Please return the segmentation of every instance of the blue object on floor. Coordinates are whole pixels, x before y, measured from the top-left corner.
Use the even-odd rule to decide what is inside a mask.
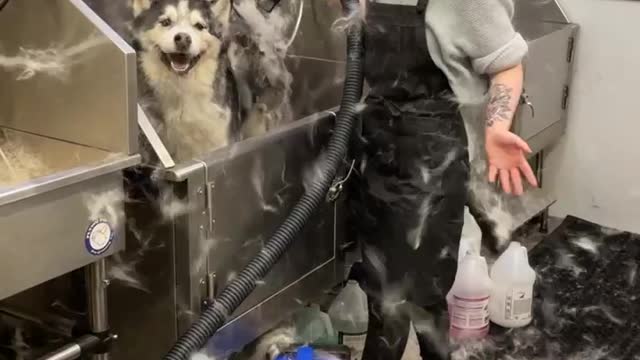
[[[313,360],[314,351],[312,347],[308,346],[302,346],[297,349],[296,358],[296,360]]]
[[[350,351],[348,347],[343,345],[292,345],[290,348],[286,349],[276,357],[276,360],[350,360]]]

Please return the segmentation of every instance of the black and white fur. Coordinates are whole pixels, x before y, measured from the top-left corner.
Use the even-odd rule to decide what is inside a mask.
[[[241,137],[251,137],[261,135],[293,118],[290,99],[293,79],[285,63],[288,39],[278,27],[286,27],[286,21],[277,10],[267,15],[261,12],[259,7],[250,3],[255,0],[235,0],[228,33],[230,42],[227,52],[233,73],[238,96],[239,108],[241,115],[241,124],[240,133]]]
[[[237,96],[234,92],[225,51],[225,36],[230,16],[230,0],[133,0],[132,7],[134,18],[132,28],[133,42],[137,51],[139,71],[139,98],[154,119],[161,137],[176,160],[182,161],[228,144],[231,139],[231,122],[237,112],[234,105]]]
[[[186,160],[223,146],[232,141],[263,134],[291,118],[289,97],[292,78],[285,65],[286,49],[282,41],[274,40],[266,41],[261,33],[235,10],[231,0],[131,0],[133,19],[131,28],[132,42],[138,54],[139,99],[156,123],[159,134],[177,161]],[[236,3],[242,8],[250,4]],[[253,21],[262,15],[254,14]],[[268,21],[265,16],[258,21]]]

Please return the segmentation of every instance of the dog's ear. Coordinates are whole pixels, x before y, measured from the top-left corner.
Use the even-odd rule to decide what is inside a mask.
[[[208,0],[209,2],[213,17],[218,24],[220,24],[225,32],[228,27],[230,21],[232,5],[232,0]]]
[[[152,4],[155,0],[130,0],[131,8],[133,9],[133,13],[134,17],[136,17],[141,13],[146,10],[150,8]]]

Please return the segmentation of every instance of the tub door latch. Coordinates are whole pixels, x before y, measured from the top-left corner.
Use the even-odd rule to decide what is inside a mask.
[[[203,310],[207,308],[212,305],[215,299],[216,294],[217,290],[216,281],[216,272],[211,272],[206,275],[203,286],[202,307]]]
[[[520,103],[527,106],[530,109],[532,118],[535,118],[535,108],[528,95],[524,89],[522,90],[521,96]]]

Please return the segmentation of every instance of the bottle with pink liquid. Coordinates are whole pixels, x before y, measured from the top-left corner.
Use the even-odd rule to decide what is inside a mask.
[[[447,297],[450,326],[449,334],[452,340],[459,341],[481,339],[488,334],[490,324],[489,317],[489,303],[492,287],[492,283],[488,271],[488,267],[485,258],[477,254],[467,253],[458,263],[458,267],[454,283]]]

